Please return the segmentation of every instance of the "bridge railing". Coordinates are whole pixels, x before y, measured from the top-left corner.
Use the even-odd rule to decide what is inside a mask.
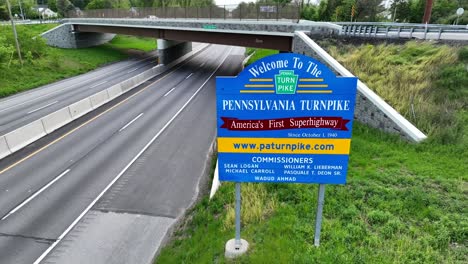
[[[451,34],[459,34],[468,35],[468,27],[464,25],[450,25],[428,24],[395,23],[358,22],[354,23],[339,22],[335,23],[342,26],[341,35],[357,37],[382,38],[402,38],[435,39],[439,40],[444,38],[444,35]]]
[[[72,10],[67,13],[67,18],[136,18],[157,19],[161,18],[190,19],[214,19],[237,20],[287,20],[297,22],[300,18],[300,7],[293,4],[289,5],[271,4],[273,5],[263,4],[259,4],[249,3],[251,4],[233,5],[216,5],[201,7],[172,7],[150,8],[111,9],[79,10]]]

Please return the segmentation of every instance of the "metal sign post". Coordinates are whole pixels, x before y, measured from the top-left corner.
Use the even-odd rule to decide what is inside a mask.
[[[235,191],[236,198],[235,215],[235,249],[239,250],[241,246],[240,229],[240,225],[241,197],[241,183],[237,182],[236,184]]]
[[[242,239],[241,240],[240,231],[241,205],[241,183],[236,181],[235,194],[236,198],[235,201],[236,205],[235,206],[235,238],[228,241],[225,246],[225,257],[230,258],[234,258],[239,256],[247,252],[249,244],[246,240]]]
[[[318,200],[316,216],[315,230],[314,245],[319,248],[320,242],[321,227],[322,221],[323,210],[325,191],[325,184],[320,184],[319,187],[318,196]]]

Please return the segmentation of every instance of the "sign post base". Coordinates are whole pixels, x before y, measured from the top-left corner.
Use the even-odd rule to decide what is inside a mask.
[[[232,259],[240,256],[246,253],[248,249],[249,244],[246,240],[242,239],[240,241],[240,245],[236,245],[236,239],[232,239],[228,241],[225,246],[225,257],[228,258]]]

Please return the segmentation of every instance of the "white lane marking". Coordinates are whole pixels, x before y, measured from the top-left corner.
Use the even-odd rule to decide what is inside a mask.
[[[6,215],[0,220],[4,220],[8,217],[13,214],[24,206],[28,203],[45,190],[57,181],[64,176],[69,172],[70,172],[70,169],[68,169],[62,173],[53,180],[36,192],[34,194],[24,201],[19,205],[12,210]]]
[[[51,92],[51,93],[44,95],[36,97],[34,99],[20,103],[14,105],[3,109],[1,110],[0,111],[1,112],[3,112],[15,107],[23,105],[30,102],[38,99],[49,95],[53,93],[54,93],[56,92]]]
[[[33,99],[22,102],[9,107],[5,108],[1,110],[0,111],[1,112],[8,110],[15,107],[20,106],[39,99],[70,88],[79,85],[81,85],[81,83],[77,83],[66,87],[62,89],[59,89],[43,95],[35,97]],[[138,63],[144,61],[158,57],[156,56],[152,56],[147,58],[136,61],[136,62],[129,65],[120,67],[105,73],[107,75],[116,71],[120,70],[124,68]],[[88,81],[91,80],[98,79],[96,78],[102,77],[104,73],[97,76],[87,79]],[[49,87],[59,86],[60,85],[64,85],[63,82],[57,84],[53,84]],[[13,99],[7,100],[2,101],[2,104],[6,104],[5,103],[16,99],[14,97]],[[85,75],[80,75],[76,76],[71,78],[78,78],[83,76]],[[65,79],[67,80],[62,80],[64,81],[68,81],[71,79]]]
[[[190,78],[193,74],[194,73],[190,73],[190,75],[189,75],[184,79],[186,79]]]
[[[127,74],[131,73],[137,70],[138,69],[140,68],[135,68],[135,69],[128,71],[127,70]]]
[[[101,85],[108,82],[109,81],[105,81],[101,82],[90,87],[89,88],[91,89]]]
[[[138,119],[144,114],[142,113],[140,114],[132,120],[119,130],[119,132],[123,131],[125,129]]]
[[[36,261],[32,264],[39,264],[58,244],[72,229],[84,216],[97,202],[105,193],[130,167],[151,145],[166,129],[173,121],[187,106],[195,97],[213,76],[221,66],[224,62],[233,48],[231,47],[229,51],[222,61],[209,77],[205,81],[197,90],[179,110],[164,126],[141,150],[124,168],[104,189],[88,206],[56,240]]]
[[[53,102],[43,106],[31,111],[27,112],[27,114],[30,114],[36,112],[45,108],[54,104],[58,103],[60,101],[57,101]]]
[[[201,64],[200,67],[202,67],[207,63],[205,62]]]
[[[164,95],[163,97],[165,97],[170,94],[174,89],[175,91],[175,87],[170,90],[165,94]]]

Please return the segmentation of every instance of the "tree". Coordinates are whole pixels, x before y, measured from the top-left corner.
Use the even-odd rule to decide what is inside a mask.
[[[409,22],[411,14],[411,6],[409,0],[395,0],[392,4],[390,8],[390,11],[392,15],[392,19],[397,22]]]
[[[89,2],[90,1],[80,0],[71,0],[71,3],[76,7],[82,9],[84,9]]]
[[[341,0],[322,0],[319,5],[318,12],[318,20],[325,21],[332,21],[334,16],[336,15],[336,8],[341,4]]]
[[[57,0],[48,0],[48,4],[47,2],[49,9],[50,9],[55,12],[58,12],[57,5]]]
[[[109,0],[92,0],[91,3],[90,1],[86,7],[86,9],[109,9],[113,8],[113,1]]]
[[[9,20],[9,17],[7,7],[4,5],[0,5],[0,20]]]
[[[60,16],[65,17],[68,11],[72,10],[75,8],[72,3],[68,0],[57,0],[57,10]]]
[[[411,23],[421,23],[424,13],[425,4],[425,0],[412,0],[410,3],[411,13],[409,19]]]
[[[302,19],[315,21],[318,20],[318,6],[309,4],[305,4],[301,10],[301,17]]]
[[[359,21],[372,21],[370,22],[378,21],[378,15],[384,11],[385,9],[383,5],[381,0],[358,0],[356,4],[356,19]]]
[[[458,1],[454,0],[437,0],[439,1],[434,1],[431,18],[431,23],[442,23],[447,22],[447,18],[454,15],[458,7],[460,7]]]

